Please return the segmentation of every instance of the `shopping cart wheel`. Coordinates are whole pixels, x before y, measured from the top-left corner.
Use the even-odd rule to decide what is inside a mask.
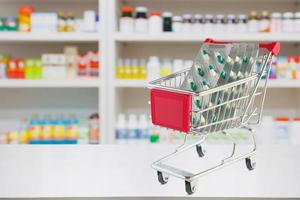
[[[205,153],[205,151],[204,147],[200,145],[196,145],[196,149],[199,157],[204,157]]]
[[[166,184],[168,182],[169,176],[162,173],[163,172],[157,171],[158,179],[158,181],[162,184]]]
[[[249,170],[253,170],[255,168],[256,162],[249,157],[248,157],[244,160],[246,161],[246,165],[248,169]]]
[[[185,181],[185,188],[188,195],[191,195],[195,192],[196,188],[196,187],[195,183],[187,181]]]

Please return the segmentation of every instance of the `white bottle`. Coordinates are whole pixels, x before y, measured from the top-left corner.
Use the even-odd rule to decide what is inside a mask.
[[[235,26],[234,22],[235,18],[235,15],[231,14],[230,14],[228,15],[227,16],[226,32],[229,33],[234,33],[235,31]]]
[[[128,142],[128,134],[125,116],[125,114],[118,114],[116,128],[116,143],[119,144],[124,144]]]
[[[128,143],[131,144],[137,144],[139,139],[140,139],[139,136],[138,125],[137,116],[135,114],[131,114],[129,115],[128,126]]]
[[[148,122],[146,114],[143,114],[139,116],[138,128],[139,134],[139,139],[140,137],[139,143],[145,144],[149,143],[149,131]]]
[[[224,20],[225,16],[220,14],[215,16],[215,21],[216,23],[214,28],[214,32],[217,33],[222,33],[220,34],[224,33],[224,32],[226,28],[225,23],[224,25]]]
[[[88,10],[84,12],[84,23],[83,21],[84,25],[84,31],[89,32],[95,32],[96,30],[96,15],[95,11],[91,10]]]
[[[199,14],[196,14],[194,17],[195,23],[194,21],[193,28],[193,32],[195,33],[199,33],[203,32],[203,25],[202,20],[203,22],[203,16]]]
[[[136,7],[136,11],[135,24],[135,32],[138,33],[147,33],[148,31],[148,25],[147,12],[147,8],[145,7]]]
[[[276,13],[272,13],[271,16],[271,20],[270,31],[272,32],[279,33],[277,32],[282,32],[282,17],[281,13],[275,12]]]
[[[250,16],[248,22],[248,32],[258,32],[259,27],[259,23],[258,18],[256,11],[251,11]]]
[[[163,32],[163,21],[161,16],[159,12],[151,12],[149,19],[149,33],[152,34],[158,34]]]
[[[184,15],[183,16],[183,28],[182,28],[184,33],[191,33],[193,29],[192,16],[190,14],[186,14]]]
[[[133,33],[134,31],[134,20],[132,14],[132,7],[128,6],[123,6],[122,9],[122,16],[121,16],[119,21],[120,27],[120,32],[125,33]]]
[[[182,31],[182,21],[183,21],[181,16],[174,16],[172,20],[172,31],[176,33],[181,33]]]
[[[205,16],[204,32],[206,33],[210,33],[213,32],[213,25],[212,21],[213,19],[213,15],[209,14],[208,14],[206,15]]]
[[[148,63],[147,64],[147,77],[149,81],[157,79],[160,77],[160,63],[159,58],[155,56],[151,56],[149,59]]]
[[[285,32],[290,33],[294,31],[294,25],[293,20],[294,22],[293,17],[294,17],[292,12],[287,12],[283,13],[283,21],[282,25],[284,26],[282,26],[283,32]]]
[[[246,15],[241,14],[241,15],[238,16],[238,18],[237,31],[241,33],[245,33],[247,30],[247,19]]]
[[[183,65],[184,67],[184,63],[182,59],[174,59],[173,62],[173,71],[174,73],[180,71],[184,68]]]

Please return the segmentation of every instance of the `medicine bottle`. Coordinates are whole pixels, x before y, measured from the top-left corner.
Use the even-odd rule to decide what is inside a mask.
[[[222,33],[224,32],[226,27],[225,28],[225,24],[224,15],[216,15],[213,20],[214,24],[214,32],[218,33]]]
[[[162,33],[162,24],[163,24],[161,16],[159,12],[155,11],[151,12],[149,19],[149,33],[155,34],[160,33]]]
[[[138,79],[139,77],[138,62],[138,60],[136,59],[132,59],[131,68],[131,78],[134,79]]]
[[[179,33],[182,32],[183,20],[181,16],[174,16],[172,22],[172,28],[173,32]]]
[[[160,69],[160,75],[162,76],[166,76],[171,74],[172,72],[172,64],[170,60],[171,59],[165,58],[167,59],[164,59]]]
[[[283,14],[283,24],[282,29],[283,27],[283,32],[293,32],[294,30],[293,17],[293,13],[291,12],[286,12],[284,13]]]
[[[163,31],[166,32],[172,32],[172,18],[173,14],[170,12],[164,12],[162,16],[163,16]]]
[[[133,12],[133,8],[130,6],[123,6],[122,9],[122,15],[119,22],[120,24],[120,32],[125,33],[133,33],[134,27],[134,21],[132,13]]]
[[[259,24],[258,17],[256,11],[251,11],[248,19],[248,31],[251,32],[258,32]]]
[[[69,32],[74,32],[75,30],[75,18],[73,13],[71,12],[69,12],[67,16],[66,25],[66,30],[64,31]]]
[[[235,32],[235,23],[234,25],[235,21],[235,15],[231,14],[227,15],[227,21],[226,28],[226,32],[231,33]]]
[[[282,17],[281,13],[276,12],[274,13],[271,14],[270,31],[273,32],[282,32]]]
[[[199,14],[196,14],[194,17],[193,32],[198,33],[203,32],[204,26],[203,28],[204,21],[203,23],[204,19],[203,21],[203,16]]]
[[[136,7],[135,25],[135,32],[138,33],[147,33],[148,31],[148,25],[147,12],[147,8],[145,7]]]
[[[213,18],[213,15],[209,14],[206,14],[204,18],[205,19],[204,22],[204,32],[209,33],[211,33],[213,30],[213,26],[212,22]]]
[[[125,59],[124,62],[124,73],[125,71],[124,76],[125,79],[129,79],[133,77],[130,76],[132,75],[131,70],[131,63],[130,59]]]
[[[192,17],[190,14],[186,14],[184,15],[183,16],[183,32],[186,33],[191,33],[193,28],[193,24]]]
[[[295,31],[299,33],[300,31],[300,12],[296,12],[295,15],[295,22],[294,20],[295,24],[294,22]]]
[[[259,22],[259,32],[270,32],[270,17],[268,11],[262,11],[261,18],[261,20]]]
[[[138,71],[139,75],[139,79],[146,79],[147,77],[147,68],[145,59],[141,59],[139,63],[138,69],[139,73]]]
[[[122,79],[124,78],[125,70],[124,68],[123,61],[122,59],[119,59],[117,64],[116,71],[116,78],[118,79]]]
[[[147,64],[147,77],[149,81],[154,80],[160,77],[160,63],[159,58],[155,56],[151,56],[149,59],[149,60]]]
[[[236,30],[239,32],[243,33],[247,31],[247,19],[246,15],[242,15],[244,14],[240,15],[239,15],[237,19],[237,26]]]

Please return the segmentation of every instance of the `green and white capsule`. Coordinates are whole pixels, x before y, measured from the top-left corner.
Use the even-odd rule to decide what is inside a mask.
[[[225,59],[223,55],[221,55],[218,51],[215,55],[217,60],[219,64],[224,64],[225,63]]]
[[[204,77],[205,73],[203,68],[202,67],[198,67],[197,70],[197,74],[202,77]]]
[[[203,89],[205,90],[209,89],[209,85],[208,85],[207,81],[203,80],[201,83]]]
[[[211,63],[208,68],[209,68],[209,72],[212,78],[213,77],[214,79],[218,79],[219,77],[213,65]]]
[[[192,78],[189,78],[188,81],[189,86],[192,91],[197,91],[198,88],[195,82]]]
[[[210,58],[210,56],[207,50],[203,50],[202,53],[204,60],[204,61],[208,62]]]

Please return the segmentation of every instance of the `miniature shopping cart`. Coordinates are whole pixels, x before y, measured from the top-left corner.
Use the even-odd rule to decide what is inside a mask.
[[[150,82],[149,87],[151,90],[151,110],[152,124],[179,131],[185,134],[183,144],[176,148],[175,152],[168,155],[153,163],[152,166],[157,172],[159,182],[163,184],[167,183],[169,176],[174,176],[185,180],[185,187],[186,191],[189,195],[194,193],[196,188],[196,180],[200,177],[239,160],[245,159],[246,165],[249,170],[253,170],[255,166],[254,157],[256,150],[256,144],[254,130],[248,126],[259,123],[261,117],[266,91],[269,74],[273,55],[278,55],[280,49],[280,45],[277,41],[269,44],[260,44],[258,56],[254,65],[261,69],[257,72],[254,72],[246,78],[200,92],[195,92],[179,89],[188,73],[189,69],[184,70]],[[223,134],[229,138],[233,145],[231,154],[223,159],[219,164],[203,171],[196,173],[192,173],[167,164],[166,161],[191,148],[195,148],[199,156],[203,157],[205,152],[203,147],[203,143],[208,135],[213,133],[216,134]],[[226,130],[234,128],[241,128],[246,130],[251,136],[253,147],[249,153],[235,156],[236,143],[233,137]],[[206,123],[201,123],[197,126],[191,125],[191,118],[195,112],[206,119],[213,114],[217,117],[217,121],[206,120]],[[206,105],[200,110],[193,109],[192,103],[195,98],[204,100],[209,99],[207,102],[221,100],[212,104]],[[206,39],[205,42],[215,44],[226,44],[226,42],[217,42],[211,39]],[[188,142],[189,135],[198,138],[197,142]],[[260,85],[261,89],[257,89]]]

